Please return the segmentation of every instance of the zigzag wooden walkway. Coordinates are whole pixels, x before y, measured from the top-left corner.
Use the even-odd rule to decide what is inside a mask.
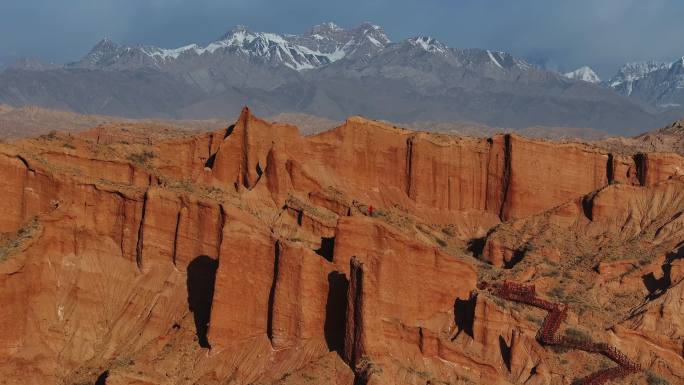
[[[526,285],[505,281],[502,285],[492,286],[490,292],[503,299],[523,303],[543,309],[548,312],[536,337],[539,342],[546,345],[555,345],[604,355],[619,366],[601,370],[579,380],[579,384],[590,385],[600,385],[612,380],[618,379],[643,370],[639,364],[631,360],[623,353],[613,346],[606,343],[599,343],[558,335],[558,331],[567,314],[567,305],[552,302],[536,297],[535,285]],[[487,288],[487,284],[483,284],[481,288]]]

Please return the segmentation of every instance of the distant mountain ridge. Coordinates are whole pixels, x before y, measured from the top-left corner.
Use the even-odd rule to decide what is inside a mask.
[[[679,111],[662,109],[632,95],[619,95],[611,89],[594,83],[593,76],[587,71],[570,78],[531,64],[508,53],[482,49],[453,49],[432,37],[420,36],[393,42],[379,26],[367,22],[348,30],[329,22],[312,27],[301,35],[255,32],[244,26],[237,26],[207,45],[193,44],[178,48],[166,49],[148,45],[126,46],[104,38],[80,60],[61,66],[43,68],[33,63],[29,66],[14,66],[0,73],[0,102],[15,106],[32,105],[72,110],[79,113],[158,118],[218,118],[235,116],[242,105],[248,104],[265,116],[283,113],[305,113],[336,120],[355,115],[406,123],[421,121],[471,121],[497,127],[564,126],[595,128],[615,133],[628,134],[663,125],[678,118]]]
[[[608,86],[615,90],[619,94],[632,97],[655,105],[662,108],[668,108],[684,106],[684,56],[670,63],[652,61],[629,63],[622,67],[615,76],[608,81]]]
[[[326,23],[313,27],[304,35],[282,35],[273,33],[255,32],[244,26],[237,26],[218,39],[205,46],[193,44],[174,49],[165,49],[154,46],[127,46],[118,44],[106,38],[102,40],[81,60],[66,66],[74,68],[129,70],[147,67],[172,71],[177,67],[203,56],[218,57],[233,55],[257,60],[264,64],[275,66],[283,65],[297,71],[318,68],[346,57],[351,58],[373,55],[391,42],[380,26],[364,23],[355,28],[347,30],[341,28],[333,23]]]

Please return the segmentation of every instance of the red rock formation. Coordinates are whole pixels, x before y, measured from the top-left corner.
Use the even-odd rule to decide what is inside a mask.
[[[311,250],[299,247],[288,246],[284,244],[279,247],[277,261],[277,274],[272,290],[273,298],[270,335],[275,350],[294,346],[312,338],[324,339],[327,313],[327,303],[331,287],[329,277],[333,272],[333,266]]]
[[[631,354],[647,333],[648,346],[662,345],[670,352],[643,364],[674,380],[684,378],[673,353],[682,337],[677,317],[681,311],[674,287],[684,274],[674,249],[683,241],[681,157],[663,154],[611,154],[584,144],[557,144],[506,135],[477,139],[414,132],[355,117],[327,133],[301,138],[294,126],[271,124],[244,110],[236,124],[212,133],[146,141],[142,133],[132,132],[130,141],[101,129],[82,136],[53,136],[0,145],[0,304],[4,309],[0,319],[0,337],[0,376],[8,383],[93,383],[100,375],[109,384],[148,384],[295,383],[299,380],[338,384],[513,383],[556,384],[575,377],[578,367],[566,368],[535,340],[531,314],[473,294],[478,275],[511,274],[536,280],[542,264],[516,268],[521,256],[566,262],[569,253],[561,241],[573,233],[586,260],[600,254],[594,249],[581,247],[590,240],[614,251],[632,251],[632,244],[647,245],[660,253],[660,261],[643,265],[640,259],[624,268],[606,261],[590,273],[602,276],[593,290],[614,295],[617,278],[633,284],[647,271],[662,288],[643,291],[646,313],[614,327],[616,345]],[[472,257],[484,246],[484,257],[494,268]],[[538,287],[547,289],[554,279],[545,276]]]
[[[234,217],[228,213],[224,227],[213,299],[209,335],[209,340],[215,352],[219,352],[234,341],[260,335],[266,335],[269,323],[270,299],[276,266],[276,242],[257,222],[249,219]]]

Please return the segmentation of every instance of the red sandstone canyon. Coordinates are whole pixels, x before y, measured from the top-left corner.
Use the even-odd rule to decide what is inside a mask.
[[[666,132],[681,132],[681,123],[643,137],[588,143],[532,140],[511,133],[479,138],[412,131],[354,116],[335,129],[303,137],[295,126],[263,121],[245,107],[234,125],[206,133],[165,133],[164,129],[146,130],[143,123],[122,127],[113,122],[79,133],[57,132],[0,144],[0,384],[120,385],[317,384],[351,385],[572,384],[684,384],[684,160],[679,141],[663,138]]]

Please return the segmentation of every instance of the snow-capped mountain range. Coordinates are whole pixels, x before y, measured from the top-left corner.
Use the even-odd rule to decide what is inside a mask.
[[[380,26],[367,22],[350,29],[343,29],[330,21],[313,27],[302,35],[255,32],[244,26],[236,26],[218,39],[204,46],[192,44],[172,49],[166,49],[150,45],[129,46],[118,44],[107,38],[102,40],[81,60],[65,65],[71,68],[80,68],[114,70],[129,70],[147,67],[157,69],[171,71],[186,64],[203,60],[239,57],[274,67],[285,67],[297,71],[317,69],[344,59],[348,61],[368,59],[376,56],[385,49],[412,46],[429,53],[449,57],[457,57],[458,62],[482,64],[504,70],[512,68],[529,69],[531,65],[504,52],[477,49],[461,50],[450,48],[433,37],[423,36],[414,37],[394,44]]]
[[[651,73],[662,69],[669,68],[670,64],[664,62],[650,61],[645,61],[643,62],[634,62],[628,63],[621,67],[615,75],[608,80],[608,85],[612,88],[618,90],[622,93],[629,95],[632,93],[632,87],[635,82],[645,77]]]
[[[645,62],[629,63],[622,67],[615,76],[608,81],[607,85],[620,94],[644,101],[662,108],[678,108],[684,106],[684,56],[670,63],[650,61]]]
[[[379,26],[368,22],[352,28],[342,28],[330,22],[312,27],[303,34],[282,34],[253,31],[243,26],[234,27],[214,41],[169,49],[148,45],[128,46],[103,38],[79,61],[57,66],[25,61],[0,72],[0,102],[16,106],[28,104],[69,109],[79,112],[139,117],[192,118],[233,117],[243,105],[249,105],[264,116],[284,112],[302,112],[338,120],[356,114],[400,122],[423,121],[472,121],[500,127],[557,126],[589,127],[610,130],[641,129],[660,126],[674,118],[658,110],[664,105],[677,105],[678,95],[648,105],[640,101],[651,97],[645,90],[652,84],[665,89],[678,89],[676,78],[681,65],[633,65],[625,68],[606,84],[588,66],[565,74],[539,67],[505,52],[477,48],[467,49],[451,48],[433,37],[420,36],[393,42]]]
[[[237,26],[221,37],[205,46],[193,44],[173,49],[166,49],[153,46],[126,46],[115,43],[108,39],[103,39],[80,61],[70,64],[71,67],[110,69],[130,69],[142,67],[164,68],[173,66],[180,62],[187,62],[201,57],[240,56],[260,61],[273,66],[282,65],[297,71],[313,69],[347,58],[371,57],[391,42],[380,26],[364,23],[355,28],[347,30],[341,28],[333,23],[326,23],[312,27],[306,34],[296,35],[254,32],[244,26]]]
[[[684,56],[670,63],[654,61],[631,62],[624,65],[610,78],[606,81],[602,81],[591,68],[584,66],[574,71],[563,74],[567,78],[601,85],[620,95],[632,98],[649,104],[657,108],[664,109],[681,108],[684,104]]]

